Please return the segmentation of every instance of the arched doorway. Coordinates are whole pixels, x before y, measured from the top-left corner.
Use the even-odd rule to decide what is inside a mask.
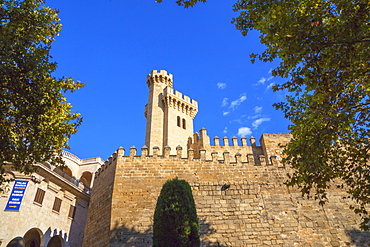
[[[23,238],[25,243],[25,247],[40,247],[41,243],[43,239],[43,235],[41,231],[40,230],[36,228],[33,228],[26,232],[26,233]]]
[[[92,175],[92,174],[93,173],[85,171],[87,172],[83,172],[82,177],[81,175],[80,181],[83,185],[84,188],[83,189],[86,193],[90,194],[91,192]]]
[[[5,247],[25,247],[25,243],[23,238],[21,237],[17,237],[13,239],[8,243],[9,244]]]
[[[68,167],[64,167],[66,168],[63,168],[63,172],[67,174],[71,177],[72,177],[72,173],[71,169],[68,168]]]
[[[83,173],[80,179],[80,183],[81,181],[85,187],[91,187],[92,175],[92,173],[90,172],[83,172]]]
[[[63,238],[59,235],[55,235],[57,236],[52,237],[48,243],[47,247],[64,247],[64,243]]]

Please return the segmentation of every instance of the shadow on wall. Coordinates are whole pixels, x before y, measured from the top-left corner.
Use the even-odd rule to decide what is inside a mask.
[[[124,225],[119,225],[118,221],[117,220],[114,227],[110,232],[110,245],[111,247],[115,246],[126,247],[137,246],[144,247],[148,247],[152,246],[152,229],[148,229],[144,231],[138,231],[134,229],[136,228],[128,228]]]
[[[211,227],[210,223],[208,223],[207,224],[206,219],[203,219],[199,221],[200,228],[199,232],[201,241],[201,246],[204,247],[226,247],[226,245],[221,244],[216,240],[212,241],[212,235],[217,232],[216,231],[215,229]]]
[[[110,232],[110,247],[152,247],[152,236],[153,238],[152,230],[152,226],[144,231],[139,231],[134,228],[128,228],[123,225],[119,225],[117,220],[114,227]],[[221,244],[216,241],[211,241],[210,237],[217,231],[212,228],[210,224],[205,222],[207,220],[200,220],[200,230],[201,246],[218,247],[227,247]]]
[[[352,229],[350,230],[346,230],[346,234],[351,238],[352,242],[351,244],[355,244],[356,247],[369,247],[370,245],[370,232],[368,231],[361,231],[356,229]]]

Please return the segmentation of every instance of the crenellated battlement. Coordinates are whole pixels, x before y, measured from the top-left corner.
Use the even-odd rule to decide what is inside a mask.
[[[190,163],[195,167],[206,167],[207,165],[218,166],[223,166],[223,170],[226,166],[251,167],[261,167],[264,171],[266,167],[285,168],[285,167],[276,156],[272,156],[269,163],[265,163],[266,157],[262,154],[257,156],[252,153],[244,156],[240,153],[236,153],[232,155],[229,151],[225,150],[221,153],[214,151],[210,153],[212,159],[207,159],[207,150],[202,149],[197,156],[193,149],[187,149],[187,157],[182,157],[182,149],[179,145],[176,150],[178,154],[174,155],[170,155],[170,148],[166,147],[161,154],[159,148],[160,147],[153,147],[153,155],[149,155],[149,151],[147,147],[143,147],[141,150],[141,155],[137,155],[137,147],[131,147],[129,155],[125,156],[124,151],[117,150],[95,173],[95,179],[111,165],[116,164],[118,157],[122,163],[151,163],[170,164],[179,162],[189,165]],[[170,165],[167,169],[171,169]]]
[[[173,84],[173,75],[169,73],[165,70],[152,70],[152,72],[147,76],[147,80],[146,82],[149,88],[152,84],[157,83],[163,83],[167,86],[171,88],[173,87],[172,82]]]
[[[230,142],[230,138],[226,136],[222,138],[215,136],[213,139],[213,145],[211,144],[210,139],[208,136],[204,136],[207,138],[205,140],[204,137],[200,137],[198,133],[194,133],[193,138],[190,138],[189,141],[194,144],[201,145],[206,145],[212,147],[232,147],[230,148],[239,147],[247,147],[256,146],[256,141],[254,137],[250,137],[249,142],[250,140],[251,145],[248,145],[246,137],[243,137],[239,138],[235,136],[232,137]]]
[[[282,160],[281,156],[282,152],[281,148],[278,144],[285,144],[290,141],[291,135],[287,133],[266,133],[261,136],[260,141],[261,145],[257,147],[256,140],[253,136],[249,138],[250,144],[249,146],[245,137],[238,138],[234,136],[230,139],[229,137],[223,137],[221,141],[217,136],[213,138],[213,146],[211,143],[210,138],[207,134],[207,130],[203,127],[198,133],[194,133],[193,137],[189,138],[188,143],[189,148],[196,150],[198,154],[201,149],[210,150],[207,154],[207,158],[210,160],[211,156],[210,152],[214,152],[223,153],[224,149],[230,152],[232,156],[239,152],[244,158],[249,154],[253,153],[256,159],[262,155],[266,156],[265,157],[265,162],[269,164],[272,162],[269,157],[276,156],[278,160]]]
[[[198,102],[192,99],[186,95],[184,95],[180,92],[173,89],[174,88],[166,87],[163,92],[162,100],[164,101],[167,107],[176,109],[177,110],[188,115],[193,119],[196,115],[198,111]]]
[[[178,163],[193,164],[195,167],[200,166],[204,167],[209,165],[216,166],[221,166],[258,167],[268,167],[283,168],[285,167],[281,161],[281,149],[278,145],[282,142],[277,142],[278,139],[284,143],[291,137],[283,133],[278,133],[274,134],[264,134],[261,138],[261,146],[257,146],[254,137],[250,137],[251,146],[248,146],[245,137],[241,137],[241,146],[238,145],[238,138],[234,137],[232,139],[233,146],[229,146],[227,137],[223,137],[224,145],[220,145],[218,136],[214,138],[215,142],[213,146],[209,145],[197,145],[201,143],[200,138],[197,138],[195,144],[197,148],[185,148],[177,146],[175,155],[171,155],[171,147],[165,146],[162,151],[158,146],[153,147],[151,151],[145,146],[141,148],[141,152],[139,155],[136,147],[132,146],[129,150],[129,154],[125,155],[125,149],[121,147],[109,157],[95,174],[96,179],[109,165],[116,163],[118,159],[122,162],[149,163],[173,164]],[[205,134],[205,129],[201,129],[201,134]],[[194,136],[199,135],[196,132]]]

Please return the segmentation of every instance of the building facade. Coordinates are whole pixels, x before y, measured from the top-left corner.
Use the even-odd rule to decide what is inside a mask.
[[[38,168],[37,172],[27,176],[13,170],[9,167],[6,168],[5,176],[13,181],[1,185],[3,190],[0,194],[0,207],[4,210],[0,214],[0,246],[18,247],[22,246],[31,247],[80,247],[82,243],[87,214],[91,193],[91,188],[93,184],[93,174],[103,163],[102,158],[80,159],[71,153],[63,151],[63,158],[66,164],[67,168],[62,170],[47,163],[41,164],[35,164]]]

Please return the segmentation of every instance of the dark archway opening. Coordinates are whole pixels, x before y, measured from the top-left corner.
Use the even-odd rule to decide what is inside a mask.
[[[42,232],[38,229],[37,228],[33,228],[26,232],[26,233],[23,238],[25,243],[25,247],[40,247],[42,240],[42,236],[43,236]]]
[[[52,237],[49,242],[47,246],[48,247],[64,247],[63,240],[61,236],[57,235],[53,237]]]
[[[21,237],[17,237],[13,239],[8,243],[9,244],[5,247],[25,247],[25,243],[23,238]]]

